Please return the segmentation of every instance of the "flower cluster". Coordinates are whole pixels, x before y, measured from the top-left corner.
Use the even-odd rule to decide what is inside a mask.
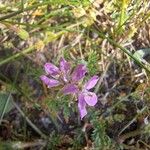
[[[97,96],[94,92],[90,92],[90,89],[94,88],[94,87],[97,83],[99,79],[96,75],[91,78],[88,82],[81,87],[79,87],[79,82],[84,78],[86,73],[87,73],[87,69],[85,65],[81,64],[79,64],[72,72],[72,69],[70,63],[68,62],[63,58],[61,58],[60,61],[59,68],[53,64],[51,63],[46,63],[44,66],[44,67],[46,74],[40,77],[41,79],[49,88],[54,87],[61,85],[63,85],[63,86],[62,90],[65,95],[68,94],[75,94],[78,98],[78,107],[80,114],[81,119],[87,114],[86,105],[93,106],[97,103]]]

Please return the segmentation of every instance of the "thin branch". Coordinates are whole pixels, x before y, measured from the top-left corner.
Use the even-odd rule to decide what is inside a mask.
[[[39,134],[42,138],[47,139],[47,136],[43,133],[42,133],[40,129],[35,126],[31,121],[24,113],[17,104],[13,101],[13,103],[16,108],[19,112],[26,120],[29,125]]]
[[[138,116],[144,112],[147,108],[147,106],[145,106],[145,107],[141,109],[138,113],[126,126],[120,131],[118,135],[122,135],[120,134],[127,129],[132,123],[136,121]]]

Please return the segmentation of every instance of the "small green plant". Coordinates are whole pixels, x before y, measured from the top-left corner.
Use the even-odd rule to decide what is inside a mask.
[[[88,55],[87,66],[89,70],[89,73],[92,77],[92,75],[97,74],[98,70],[98,64],[99,56],[96,51],[91,51],[87,53],[89,54]]]
[[[82,147],[84,143],[85,138],[84,135],[83,130],[82,132],[81,128],[79,128],[75,130],[76,132],[75,136],[74,137],[72,145],[73,145],[72,148],[73,146],[73,150],[80,150]]]
[[[48,143],[47,142],[47,146],[46,149],[49,150],[53,150],[57,148],[57,145],[58,147],[61,142],[60,137],[60,135],[55,132],[52,132],[50,135],[49,139],[50,139]]]
[[[93,128],[94,128],[92,135],[93,143],[94,141],[93,149],[97,150],[101,149],[102,150],[108,150],[113,148],[112,142],[111,140],[106,133],[106,129],[107,127],[105,121],[102,119],[101,119],[96,118],[92,119]]]

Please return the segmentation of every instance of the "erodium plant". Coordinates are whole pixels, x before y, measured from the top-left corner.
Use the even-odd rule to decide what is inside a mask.
[[[87,70],[86,66],[84,64],[80,64],[78,65],[72,70],[71,64],[68,62],[63,58],[61,58],[59,68],[53,64],[51,63],[47,63],[44,65],[44,69],[46,73],[45,75],[41,75],[40,79],[50,88],[54,87],[59,86],[62,88],[60,89],[64,95],[72,94],[73,95],[78,99],[78,107],[80,114],[80,118],[83,119],[83,117],[87,114],[87,110],[86,109],[87,105],[91,106],[95,106],[95,105],[97,102],[97,96],[94,92],[90,92],[91,89],[94,88],[97,83],[99,79],[99,77],[95,75],[88,81],[84,84],[83,81],[84,77],[86,76]]]

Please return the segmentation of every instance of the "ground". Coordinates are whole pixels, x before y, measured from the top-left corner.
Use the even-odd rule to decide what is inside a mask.
[[[11,1],[7,0],[0,2],[0,103],[0,150],[22,149],[37,150],[60,150],[136,150],[150,150],[150,83],[149,78],[150,68],[149,64],[150,46],[150,28],[149,24],[150,10],[149,12],[150,2],[147,0],[143,1],[127,0],[113,0],[109,1],[101,0],[90,1],[86,0],[81,1],[77,0],[73,1],[63,0],[43,0],[39,1],[33,0],[15,0]],[[80,64],[84,64],[88,70],[83,80],[80,84],[81,88],[93,75],[99,76],[99,81],[92,90],[98,96],[98,101],[94,107],[87,107],[88,114],[81,120],[78,108],[78,99],[71,95],[65,95],[61,92],[62,86],[49,88],[41,81],[40,76],[44,74],[44,64],[50,62],[59,67],[60,58],[65,58],[65,60],[71,64],[73,69]]]

